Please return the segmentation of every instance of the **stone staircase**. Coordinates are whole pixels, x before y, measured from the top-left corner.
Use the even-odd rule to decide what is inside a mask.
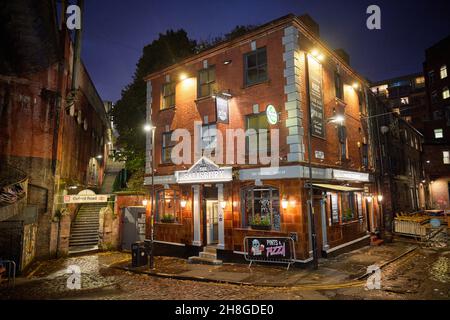
[[[111,194],[113,190],[113,186],[116,178],[120,171],[125,167],[124,162],[121,162],[109,160],[107,162],[106,171],[104,176],[102,185],[101,190],[101,194]]]
[[[215,246],[204,246],[203,251],[199,253],[199,256],[192,256],[188,258],[188,263],[206,264],[213,265],[220,265],[222,264],[222,260],[218,260],[217,257],[217,250]]]
[[[69,242],[69,253],[89,251],[98,249],[99,233],[99,212],[102,207],[104,207],[104,204],[82,204],[74,221],[72,222],[71,231]]]

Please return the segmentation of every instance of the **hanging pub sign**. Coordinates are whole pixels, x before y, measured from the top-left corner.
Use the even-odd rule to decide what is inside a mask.
[[[245,258],[247,261],[254,262],[285,263],[290,265],[290,264],[295,262],[295,252],[293,239],[289,237],[245,237],[244,242],[245,254]]]
[[[222,98],[224,97],[217,96],[215,100],[216,100],[216,115],[217,123],[223,123],[228,124],[229,122],[229,108],[228,99]]]
[[[278,113],[273,105],[268,105],[266,109],[266,116],[269,124],[274,125],[277,123],[278,123]]]
[[[322,90],[323,86],[322,81],[322,65],[315,59],[311,57],[308,57],[308,64],[309,86],[310,111],[311,125],[311,131],[312,135],[318,137],[325,138],[324,123],[324,116],[323,105]]]

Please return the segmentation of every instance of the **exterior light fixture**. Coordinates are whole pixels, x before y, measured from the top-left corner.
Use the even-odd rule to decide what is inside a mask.
[[[233,61],[231,60],[227,60],[222,63],[225,65],[227,65],[231,63]]]
[[[317,58],[319,61],[323,61],[325,58],[326,57],[322,54],[319,54],[317,57]]]
[[[282,208],[285,209],[288,207],[288,203],[289,203],[287,199],[285,198],[283,198],[282,201]]]
[[[317,49],[314,49],[310,52],[313,57],[318,57],[320,53],[319,52]]]
[[[144,127],[144,131],[149,132],[155,128],[155,127],[150,124],[145,124]]]
[[[148,202],[148,200],[146,199],[144,199],[142,200],[142,204],[145,208],[147,206]]]
[[[429,164],[430,162],[430,160],[427,160],[426,163]]]
[[[296,200],[294,199],[289,201],[289,205],[292,207],[295,207],[296,203]]]
[[[225,209],[226,208],[227,202],[225,201],[220,201],[220,205],[222,209]]]
[[[366,199],[368,203],[371,203],[372,201],[372,196],[367,196]]]
[[[185,73],[181,73],[179,76],[179,80],[182,81],[186,79],[187,79],[187,74]]]
[[[335,123],[342,124],[345,120],[345,119],[344,115],[338,114],[339,115],[335,115],[335,116],[328,119],[328,123]]]
[[[233,95],[227,92],[223,92],[220,94],[226,97],[231,98],[232,96]]]
[[[352,84],[353,89],[357,90],[359,87],[359,83],[355,82]]]
[[[99,155],[96,156],[97,159],[102,159],[103,157],[103,156],[99,154]]]
[[[383,200],[383,194],[382,196],[381,194],[377,196],[378,202],[382,202]]]
[[[184,208],[186,207],[187,201],[187,200],[183,198],[180,202],[181,207]]]

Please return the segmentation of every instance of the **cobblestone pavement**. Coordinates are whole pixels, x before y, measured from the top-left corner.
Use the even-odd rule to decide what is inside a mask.
[[[11,291],[0,289],[0,299],[193,299],[248,300],[269,299],[392,299],[450,299],[450,252],[448,247],[433,247],[429,248],[421,248],[383,269],[381,290],[365,290],[363,286],[352,288],[323,288],[319,290],[310,290],[302,288],[276,288],[201,282],[154,277],[144,274],[137,274],[111,267],[111,265],[122,262],[129,259],[130,254],[117,252],[99,253],[42,262],[33,266],[32,273],[26,278],[19,278],[15,289]],[[71,290],[67,288],[68,275],[66,271],[69,265],[78,265],[81,269],[81,290]],[[335,258],[335,263],[342,263],[336,267],[347,268],[344,261],[349,259]],[[162,258],[156,263],[164,263]]]

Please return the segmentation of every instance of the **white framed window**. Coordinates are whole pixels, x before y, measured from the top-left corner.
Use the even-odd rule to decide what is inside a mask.
[[[439,139],[443,138],[443,129],[439,128],[440,129],[434,129],[434,135],[435,139]]]
[[[450,91],[448,87],[444,87],[446,88],[443,88],[442,95],[443,99],[447,99],[450,98]]]
[[[447,67],[448,66],[445,65],[441,66],[440,71],[440,78],[443,79],[447,77]]]
[[[409,97],[403,97],[399,99],[401,100],[400,101],[401,105],[408,105],[409,103]]]
[[[217,127],[215,123],[211,123],[213,124],[206,124],[202,126],[202,147],[203,151],[206,151],[211,152],[215,150],[217,146],[217,136],[216,138],[217,132]]]
[[[443,151],[443,163],[446,164],[450,164],[450,151]]]

